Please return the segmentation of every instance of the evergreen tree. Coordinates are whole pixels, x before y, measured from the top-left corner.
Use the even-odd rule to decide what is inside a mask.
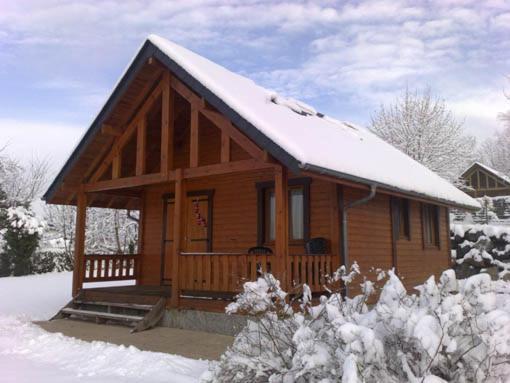
[[[4,241],[3,252],[7,257],[6,259],[11,261],[12,267],[12,274],[16,276],[26,275],[32,273],[32,259],[38,247],[40,237],[43,231],[44,223],[39,221],[31,210],[21,206],[7,209],[7,227],[4,234]]]
[[[3,248],[4,238],[4,234],[7,228],[7,198],[6,194],[0,186],[0,277],[9,276],[12,271],[12,261],[8,254],[4,253]]]

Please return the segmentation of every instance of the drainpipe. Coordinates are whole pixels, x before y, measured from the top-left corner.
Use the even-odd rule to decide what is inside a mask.
[[[348,272],[349,269],[349,259],[348,248],[347,225],[348,221],[347,218],[348,214],[348,210],[352,208],[366,203],[373,199],[376,193],[377,186],[373,183],[370,187],[370,194],[358,200],[353,201],[347,204],[343,204],[343,201],[340,201],[340,206],[342,206],[342,252],[344,264]],[[345,294],[348,295],[348,285],[345,285]]]

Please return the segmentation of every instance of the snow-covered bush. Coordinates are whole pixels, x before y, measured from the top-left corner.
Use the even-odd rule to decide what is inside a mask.
[[[373,284],[366,280],[362,284],[362,294],[352,298],[342,296],[339,288],[313,304],[309,288],[304,285],[301,298],[291,297],[282,290],[272,275],[266,274],[255,282],[246,282],[244,290],[226,312],[251,314],[247,326],[239,333],[233,344],[202,378],[204,382],[343,382],[347,383],[376,382],[501,382],[510,380],[510,283],[502,281],[492,281],[487,274],[480,274],[465,280],[457,280],[453,270],[446,270],[437,282],[432,276],[423,285],[416,287],[418,294],[409,294],[395,273],[389,270],[386,281],[375,304],[369,308],[367,301],[375,291]],[[345,268],[331,279],[335,282],[346,275]],[[350,278],[343,278],[347,284]]]
[[[7,208],[7,222],[6,227],[3,231],[3,241],[2,254],[3,262],[6,266],[4,271],[7,275],[10,271],[14,276],[26,275],[32,273],[33,267],[33,257],[38,246],[40,237],[44,230],[45,222],[37,218],[32,210],[24,206],[17,206]]]
[[[456,266],[457,277],[466,277],[472,275],[477,274],[481,271],[493,271],[493,275],[502,278],[510,278],[510,226],[486,225],[478,225],[454,224],[451,233],[453,256]]]

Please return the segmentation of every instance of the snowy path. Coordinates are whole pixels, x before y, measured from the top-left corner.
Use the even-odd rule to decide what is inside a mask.
[[[102,342],[85,342],[58,334],[48,333],[30,322],[31,319],[47,319],[52,315],[70,299],[69,295],[71,279],[70,273],[54,273],[45,275],[13,278],[0,278],[0,371],[2,371],[2,382],[50,382],[54,383],[73,382],[99,383],[108,382],[127,382],[197,382],[199,377],[207,367],[208,362],[195,360],[173,355],[141,351],[133,347],[118,346]]]

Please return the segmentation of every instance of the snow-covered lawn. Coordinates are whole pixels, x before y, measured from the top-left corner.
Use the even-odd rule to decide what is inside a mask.
[[[48,333],[30,321],[48,319],[70,300],[71,273],[50,273],[50,274],[21,277],[0,278],[0,360],[1,382],[9,383],[14,382],[50,382],[54,383],[73,382],[99,383],[116,382],[197,382],[199,377],[208,365],[208,361],[200,361],[167,354],[141,351],[133,347],[126,347],[100,342],[85,342],[58,334]]]

